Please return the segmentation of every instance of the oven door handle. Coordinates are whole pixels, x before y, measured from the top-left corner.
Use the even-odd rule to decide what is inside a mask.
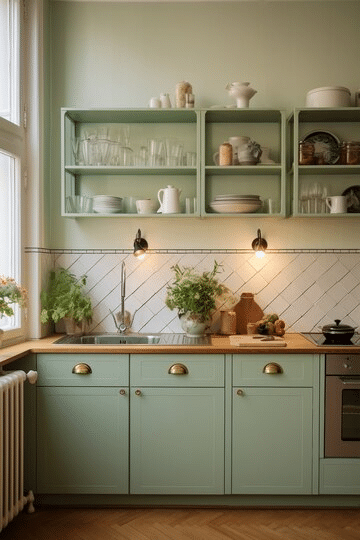
[[[353,384],[360,383],[360,376],[348,376],[344,377],[339,377],[343,384]]]

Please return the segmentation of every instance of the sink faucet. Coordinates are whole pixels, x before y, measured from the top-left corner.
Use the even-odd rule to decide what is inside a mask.
[[[115,315],[110,309],[110,312],[113,318],[115,325],[117,329],[120,333],[125,333],[131,325],[131,322],[128,321],[129,317],[126,315],[128,315],[125,311],[125,298],[126,276],[126,272],[125,263],[123,260],[121,267],[121,281],[120,285],[121,291],[120,295],[121,303],[121,310]]]

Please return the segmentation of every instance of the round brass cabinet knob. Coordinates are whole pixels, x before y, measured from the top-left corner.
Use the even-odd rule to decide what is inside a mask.
[[[283,373],[283,368],[278,364],[274,362],[273,362],[264,366],[263,371],[263,373],[268,374],[279,374]]]
[[[142,393],[140,389],[136,389],[138,390],[135,390],[135,395],[140,396],[142,395]]]
[[[124,389],[120,389],[119,393],[121,393],[119,394],[123,396],[126,395],[126,390]]]
[[[242,389],[238,389],[236,393],[237,393],[238,396],[243,396],[244,394],[243,390]]]
[[[189,373],[188,369],[184,364],[179,363],[171,365],[168,371],[169,374],[178,375],[185,375]]]
[[[77,374],[90,374],[92,373],[92,369],[91,368],[88,364],[84,363],[79,363],[75,365],[72,370],[72,373]]]

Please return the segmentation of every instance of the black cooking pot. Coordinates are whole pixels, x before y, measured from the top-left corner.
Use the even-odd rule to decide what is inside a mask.
[[[345,344],[350,342],[355,332],[356,327],[352,327],[344,324],[340,324],[340,320],[336,319],[334,324],[326,325],[322,327],[322,332],[327,341],[334,343]]]

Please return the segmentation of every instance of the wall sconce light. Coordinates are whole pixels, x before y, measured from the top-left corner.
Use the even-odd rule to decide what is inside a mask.
[[[148,248],[148,244],[146,240],[142,238],[141,237],[141,231],[139,228],[134,242],[134,256],[139,257],[137,258],[142,259],[145,255]]]
[[[252,248],[255,252],[255,255],[259,258],[261,258],[265,256],[265,249],[266,251],[268,245],[266,241],[266,240],[261,237],[261,231],[259,228],[257,231],[257,238],[254,239],[252,243]]]

